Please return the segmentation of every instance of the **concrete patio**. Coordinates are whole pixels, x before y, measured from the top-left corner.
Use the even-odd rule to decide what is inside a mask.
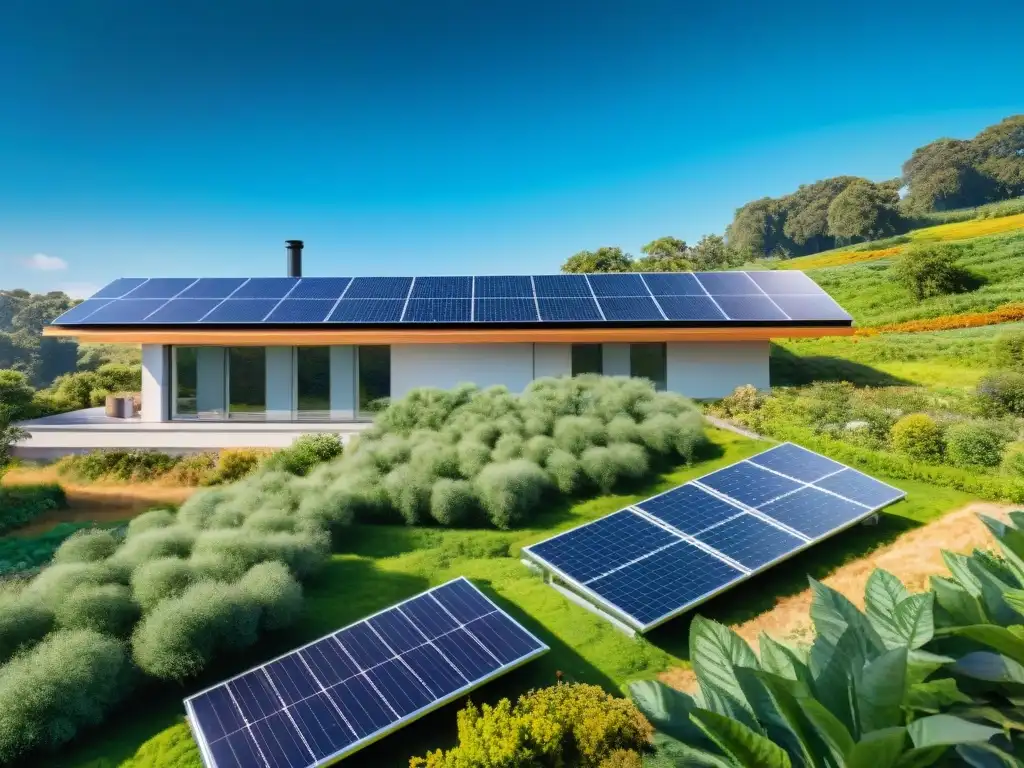
[[[325,432],[339,434],[345,442],[371,425],[366,422],[180,421],[162,422],[144,422],[137,417],[128,419],[112,418],[106,415],[103,408],[90,408],[21,422],[17,425],[29,432],[29,437],[15,445],[12,453],[19,458],[34,460],[52,460],[68,454],[82,453],[99,449],[136,450],[152,450],[176,454],[232,448],[285,448],[302,434]]]

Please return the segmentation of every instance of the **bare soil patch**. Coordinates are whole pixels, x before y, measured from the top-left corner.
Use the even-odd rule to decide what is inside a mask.
[[[928,577],[948,572],[939,553],[943,549],[958,552],[968,552],[976,548],[985,548],[994,545],[993,537],[976,515],[981,514],[1005,520],[1008,512],[1020,507],[981,502],[977,502],[944,516],[940,519],[903,534],[890,544],[863,558],[840,567],[822,582],[843,594],[859,607],[863,608],[864,589],[871,572],[876,568],[882,568],[898,576],[911,591],[922,591],[927,588]],[[798,594],[779,599],[774,608],[750,620],[730,627],[756,649],[758,636],[762,631],[777,639],[796,644],[806,644],[814,637],[810,616],[811,594],[809,589]],[[658,676],[665,683],[681,690],[691,692],[696,689],[696,679],[689,668],[674,668]]]

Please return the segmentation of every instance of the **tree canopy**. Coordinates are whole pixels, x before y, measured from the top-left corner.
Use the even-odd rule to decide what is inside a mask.
[[[33,294],[22,289],[0,290],[0,369],[11,369],[22,371],[35,386],[46,386],[58,376],[76,369],[78,345],[71,339],[43,338],[41,334],[45,325],[76,303],[62,291],[51,292],[44,294]]]

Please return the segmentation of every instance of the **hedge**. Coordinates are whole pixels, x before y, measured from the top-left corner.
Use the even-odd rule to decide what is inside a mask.
[[[43,513],[50,510],[65,508],[67,503],[64,491],[58,484],[43,484],[39,485],[18,485],[0,486],[0,535],[30,522]]]

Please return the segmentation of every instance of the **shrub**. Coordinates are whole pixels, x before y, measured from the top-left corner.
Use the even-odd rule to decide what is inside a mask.
[[[524,459],[518,459],[513,461],[488,465],[475,479],[475,486],[482,508],[494,525],[502,529],[507,529],[522,521],[533,508],[537,506],[550,484],[549,476],[535,464]]]
[[[577,456],[581,455],[586,449],[596,445],[602,445],[606,440],[606,433],[603,425],[597,418],[581,416],[564,416],[555,423],[553,433],[554,439],[558,446]]]
[[[941,460],[942,452],[942,431],[931,417],[926,414],[918,413],[901,417],[893,426],[890,433],[892,447],[899,452],[918,460],[936,463]]]
[[[133,537],[148,531],[157,529],[166,528],[171,526],[178,522],[178,518],[172,511],[164,509],[154,509],[144,513],[128,522],[127,533],[129,537]]]
[[[24,485],[0,486],[0,535],[30,522],[44,512],[66,507],[66,498],[62,488],[55,484],[45,484],[41,485]]]
[[[305,476],[315,465],[333,460],[343,454],[343,444],[340,436],[332,433],[303,434],[288,447],[273,454],[266,462],[268,468],[283,470],[295,475]]]
[[[68,563],[54,565],[45,569],[26,586],[22,595],[34,598],[52,609],[56,609],[77,587],[84,585],[99,585],[118,582],[118,573],[105,563]]]
[[[553,479],[556,486],[561,493],[567,495],[576,494],[580,489],[584,481],[583,471],[579,459],[567,451],[560,449],[555,449],[549,455],[545,463],[545,467]]]
[[[8,762],[34,748],[53,749],[73,739],[83,727],[99,724],[110,710],[129,693],[133,680],[131,665],[120,643],[115,639],[91,630],[57,631],[30,650],[15,657],[0,669],[0,761]]]
[[[126,586],[119,584],[105,584],[103,585],[83,585],[73,590],[54,612],[58,625],[66,629],[88,629],[117,637],[127,637],[139,614],[139,607],[132,598],[130,590]]]
[[[193,553],[195,558],[208,558],[224,563],[229,570],[246,571],[258,563],[275,560],[285,564],[297,577],[304,578],[312,574],[323,565],[329,555],[329,540],[324,532],[287,533],[265,533],[247,529],[215,529],[204,532],[197,537]]]
[[[26,572],[46,564],[63,541],[77,531],[92,528],[92,523],[69,523],[65,522],[57,525],[45,533],[32,536],[0,537],[0,577]]]
[[[53,625],[54,617],[51,609],[32,597],[14,593],[0,594],[0,664],[4,663],[22,646],[36,643],[48,633]]]
[[[1013,476],[1024,478],[1024,442],[1016,442],[1007,446],[1001,462],[1004,472]]]
[[[0,369],[0,406],[6,409],[8,418],[13,422],[31,416],[34,392],[26,377],[22,372],[11,369]]]
[[[994,369],[1024,371],[1024,331],[1004,331],[996,337],[993,343],[991,353],[991,364]]]
[[[431,491],[430,508],[431,517],[441,525],[450,526],[465,525],[473,521],[479,511],[479,503],[477,499],[471,482],[467,480],[453,480],[449,478],[442,478],[436,481]]]
[[[106,403],[106,397],[112,393],[104,388],[98,388],[92,390],[89,395],[89,405],[93,407],[104,407]]]
[[[149,481],[167,474],[178,462],[181,458],[154,451],[136,450],[132,451],[112,450],[97,450],[85,454],[66,456],[57,463],[58,473],[89,481],[108,479],[123,481]]]
[[[909,249],[897,261],[892,269],[894,279],[906,288],[909,293],[918,301],[929,297],[964,292],[973,288],[973,275],[957,263],[957,253],[952,247],[937,245],[925,245]]]
[[[216,469],[217,454],[208,452],[189,454],[182,457],[167,474],[167,479],[174,484],[185,486],[198,486],[207,484]]]
[[[580,458],[580,465],[584,473],[591,483],[603,493],[610,493],[619,480],[619,466],[614,455],[607,447],[595,446],[585,450]]]
[[[968,422],[962,422],[953,425],[946,430],[945,439],[945,453],[947,461],[955,467],[993,467],[1000,463],[1002,456],[1002,441],[998,435],[989,428]]]
[[[728,418],[758,410],[763,404],[765,396],[754,386],[749,384],[737,387],[734,391],[715,404],[712,410],[724,417]]]
[[[559,684],[552,687],[531,691],[521,696],[514,706],[505,698],[493,707],[485,704],[481,710],[470,704],[458,713],[458,745],[446,752],[440,750],[410,761],[410,768],[504,768],[508,766],[571,765],[587,768],[631,767],[639,765],[639,752],[647,747],[653,733],[651,726],[630,701],[612,696],[597,686],[580,684]],[[634,755],[636,759],[628,758],[623,752]]]
[[[484,442],[474,439],[466,439],[459,442],[457,446],[458,466],[460,474],[465,478],[470,479],[479,474],[491,461],[491,448]]]
[[[102,561],[114,553],[118,545],[118,539],[111,531],[102,529],[93,529],[78,531],[66,539],[54,553],[53,559],[54,563],[81,563]]]
[[[260,626],[269,630],[280,629],[291,625],[301,613],[303,596],[301,586],[281,562],[264,562],[253,567],[238,581],[238,586],[261,611]]]
[[[196,532],[180,525],[153,528],[136,533],[130,533],[126,540],[110,559],[110,564],[125,568],[130,572],[142,564],[160,557],[179,556],[187,556],[191,551],[196,539]]]
[[[1009,413],[1018,416],[1024,416],[1024,373],[1017,371],[1005,371],[990,374],[981,380],[977,387],[978,394],[992,404],[997,412]]]
[[[143,610],[149,611],[164,599],[177,597],[195,582],[195,572],[189,561],[176,557],[164,557],[143,563],[132,573],[131,580],[132,594]]]
[[[212,485],[232,483],[252,473],[257,467],[268,455],[268,451],[255,449],[224,449],[219,453],[213,473],[205,481],[205,485]]]

